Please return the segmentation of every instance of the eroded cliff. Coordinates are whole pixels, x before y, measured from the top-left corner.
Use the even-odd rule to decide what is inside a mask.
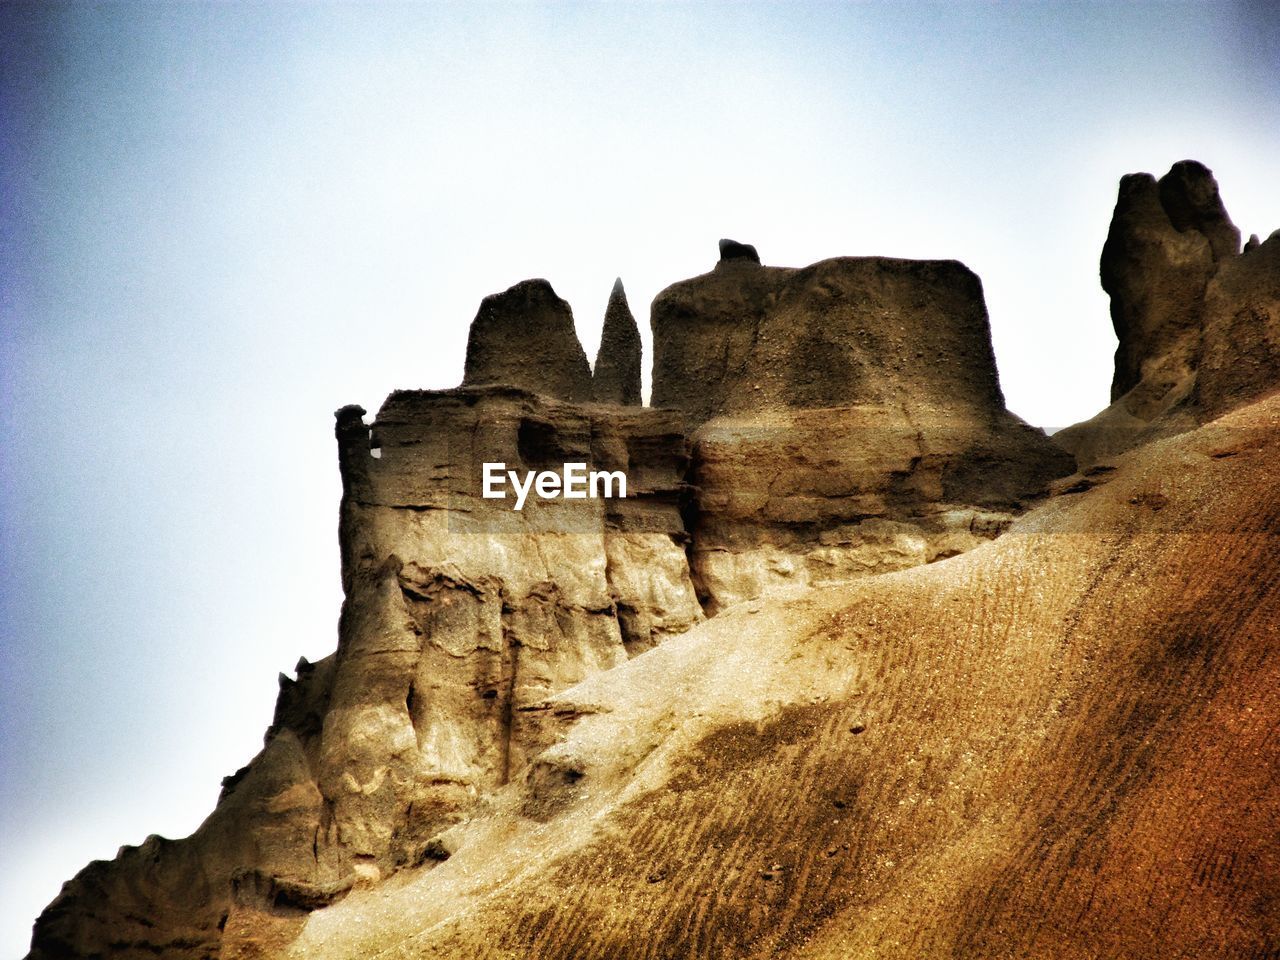
[[[783,958],[797,960],[991,958],[1264,960],[1280,942],[1277,774],[1280,770],[1280,486],[1280,397],[1273,396],[1175,438],[1158,441],[1120,459],[1104,484],[1056,496],[1020,519],[998,540],[943,563],[738,605],[647,655],[586,681],[552,700],[567,722],[563,739],[535,762],[546,772],[500,792],[483,814],[444,835],[449,860],[399,886],[369,889],[309,918],[286,957],[298,960],[498,958]]]
[[[709,273],[668,287],[654,301],[652,315],[655,356],[653,402],[683,410],[692,423],[694,504],[690,558],[695,581],[709,610],[791,587],[829,583],[929,562],[961,552],[1000,532],[1049,480],[1073,471],[1075,462],[1006,410],[993,357],[986,309],[979,278],[956,261],[912,261],[877,257],[828,259],[800,270],[762,266],[752,247],[750,256],[728,255]]]
[[[714,271],[669,287],[653,301],[653,407],[639,406],[639,337],[619,282],[611,298],[594,372],[587,366],[568,305],[540,280],[486,298],[472,326],[462,387],[392,393],[370,423],[358,406],[337,411],[343,606],[336,653],[285,678],[262,752],[226,782],[216,810],[190,839],[149,839],[81,872],[38,920],[31,957],[410,957],[911,956],[1080,956],[1096,941],[1105,956],[1141,956],[1144,941],[1219,957],[1250,956],[1276,935],[1253,906],[1277,877],[1256,839],[1277,823],[1263,787],[1276,768],[1262,733],[1278,716],[1267,686],[1277,637],[1273,536],[1280,518],[1264,481],[1276,468],[1274,401],[1072,477],[1074,458],[1004,409],[979,280],[960,263],[841,257],[798,269],[763,266],[754,247],[725,240]],[[1161,394],[1147,425],[1190,409],[1185,429],[1275,388],[1277,238],[1241,253],[1202,168],[1181,166],[1163,182],[1125,181],[1103,266],[1120,340],[1117,404]],[[482,495],[482,464],[529,472],[575,462],[627,475],[626,499],[530,499],[523,509]],[[1186,898],[1161,880],[1188,863],[1212,903]],[[1212,798],[1196,813],[1214,776],[1250,804],[1244,813]],[[1155,842],[1192,817],[1203,829],[1183,842]],[[1204,745],[1215,723],[1234,732]]]

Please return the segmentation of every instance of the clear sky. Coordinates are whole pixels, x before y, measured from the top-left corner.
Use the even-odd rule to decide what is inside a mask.
[[[1,5],[0,437],[0,957],[22,954],[33,917],[78,868],[150,833],[184,836],[212,809],[221,779],[252,757],[273,711],[277,672],[334,650],[339,596],[333,409],[354,401],[373,411],[393,387],[451,387],[460,379],[467,326],[481,297],[530,276],[546,277],[571,304],[590,357],[614,276],[622,275],[648,344],[647,304],[664,285],[711,268],[720,236],[755,243],[766,263],[797,266],[838,254],[961,259],[984,279],[1002,382],[1011,408],[1033,423],[1060,428],[1105,406],[1114,343],[1096,266],[1120,175],[1194,157],[1215,169],[1227,206],[1246,235],[1280,228],[1280,32],[1260,3],[386,5],[226,4]]]

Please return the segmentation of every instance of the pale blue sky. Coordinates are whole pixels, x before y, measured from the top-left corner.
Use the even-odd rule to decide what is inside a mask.
[[[756,243],[766,263],[795,266],[842,253],[962,259],[984,279],[1005,395],[1016,413],[1048,427],[1086,418],[1106,403],[1113,341],[1096,265],[1120,175],[1195,157],[1216,170],[1228,208],[1246,234],[1280,228],[1280,45],[1265,3],[1246,4],[777,4],[421,5],[197,4],[2,6],[0,275],[3,583],[0,587],[0,955],[21,955],[32,918],[81,865],[154,832],[183,836],[213,807],[220,780],[255,753],[272,712],[277,672],[334,649],[339,592],[332,410],[353,401],[374,410],[392,387],[450,387],[460,379],[467,326],[481,297],[529,276],[544,276],[572,303],[590,357],[613,278],[621,274],[647,339],[647,304],[664,285],[710,268],[722,235]]]

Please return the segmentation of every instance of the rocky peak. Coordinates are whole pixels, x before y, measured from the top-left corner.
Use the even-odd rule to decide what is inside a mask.
[[[1117,344],[1110,406],[1089,421],[1063,430],[1054,437],[1084,465],[1113,455],[1156,436],[1190,428],[1252,398],[1273,385],[1280,372],[1280,238],[1276,233],[1260,244],[1254,235],[1241,252],[1239,231],[1228,216],[1211,170],[1194,161],[1181,161],[1158,180],[1149,173],[1128,174],[1121,179],[1115,209],[1100,260],[1100,279],[1108,295]]]
[[[1211,171],[1195,161],[1181,161],[1157,181],[1150,173],[1131,174],[1122,178],[1115,210],[1100,262],[1101,285],[1111,297],[1112,321],[1118,340],[1111,400],[1116,400],[1146,378],[1162,378],[1161,389],[1169,389],[1190,371],[1187,361],[1198,343],[1205,289],[1218,264],[1240,252],[1240,233],[1227,214]]]
[[[1221,199],[1217,182],[1208,168],[1195,160],[1185,160],[1174,164],[1158,183],[1160,201],[1174,228],[1181,232],[1193,230],[1203,235],[1209,240],[1214,259],[1219,260],[1240,253],[1240,231],[1231,221]]]
[[[601,340],[592,377],[593,398],[597,402],[634,406],[641,405],[641,359],[642,346],[637,325],[628,303],[621,278],[616,278],[606,309]]]
[[[470,329],[462,385],[497,384],[518,387],[561,400],[586,401],[592,397],[591,371],[575,330],[570,304],[559,297],[545,279],[530,279],[517,284],[503,292],[484,298]]]

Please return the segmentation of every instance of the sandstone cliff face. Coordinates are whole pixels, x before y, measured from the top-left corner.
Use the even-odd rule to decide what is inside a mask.
[[[1087,466],[1155,437],[1190,428],[1274,388],[1280,371],[1280,232],[1240,253],[1240,234],[1227,215],[1211,171],[1192,160],[1176,164],[1158,181],[1148,173],[1124,176],[1099,267],[1103,286],[1111,298],[1111,313],[1118,340],[1111,406],[1089,421],[1064,430],[1054,438]]]
[[[766,267],[747,257],[720,260],[711,273],[670,286],[656,297],[651,315],[655,350],[652,405],[683,410],[697,423],[717,415],[752,414],[763,409],[823,408],[855,403],[895,403],[903,405],[929,401],[983,412],[1003,408],[979,279],[956,261],[911,261],[876,257],[828,259],[802,269]]]
[[[502,388],[445,392],[397,392],[386,401],[371,431],[381,457],[370,456],[370,436],[348,418],[342,432],[344,584],[348,598],[340,635],[339,660],[322,735],[320,787],[334,802],[334,827],[345,856],[371,858],[383,869],[420,859],[434,831],[478,796],[518,776],[541,743],[546,697],[683,631],[703,617],[686,568],[678,500],[687,449],[676,418],[656,411],[600,412]],[[478,464],[497,461],[521,471],[576,461],[628,472],[633,489],[615,510],[608,500],[539,500],[533,497],[515,512],[511,500],[482,500]]]
[[[783,588],[826,583],[912,566],[961,552],[1000,532],[1026,499],[1075,467],[1072,459],[1006,411],[998,382],[980,281],[960,263],[840,257],[797,270],[762,266],[752,254],[723,258],[712,273],[667,287],[652,305],[655,352],[653,402],[685,411],[695,425],[693,482],[696,488],[691,557],[694,578],[710,611]]]
[[[343,897],[354,887],[438,856],[434,835],[466,815],[483,796],[524,773],[528,758],[544,747],[548,696],[683,632],[704,617],[688,572],[681,507],[690,448],[678,413],[575,401],[592,386],[567,308],[544,283],[531,282],[486,300],[472,329],[467,378],[482,383],[503,375],[497,352],[518,356],[518,342],[533,341],[538,362],[527,381],[544,390],[478,385],[443,391],[401,391],[391,395],[371,425],[357,406],[338,411],[336,430],[344,492],[339,530],[345,599],[336,654],[317,664],[299,663],[296,681],[282,676],[276,717],[261,754],[227,782],[218,808],[194,836],[178,842],[153,838],[81,873],[41,917],[32,956],[255,956],[286,941],[304,913]],[[521,473],[576,462],[627,474],[627,499],[529,501],[517,512],[511,500],[483,499],[481,464],[498,461]]]

